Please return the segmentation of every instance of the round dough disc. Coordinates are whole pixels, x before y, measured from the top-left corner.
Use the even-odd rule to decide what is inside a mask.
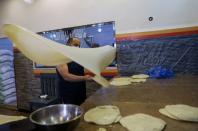
[[[188,121],[198,122],[198,108],[196,107],[191,106],[182,104],[179,104],[175,105],[169,105],[165,106],[165,110],[174,116],[181,120]]]
[[[163,130],[164,126],[165,128],[166,122],[158,118],[145,114],[140,113],[138,114],[130,115],[122,118],[120,121],[121,125],[126,128],[127,128],[128,131],[159,131]]]
[[[159,112],[164,115],[173,119],[178,120],[180,119],[176,117],[169,113],[165,108],[161,108],[160,110],[159,108]]]
[[[108,105],[104,105],[106,106],[98,106],[87,111],[84,116],[84,120],[87,122],[91,122],[94,123],[98,125],[109,125],[113,123],[117,120],[118,117],[120,117],[120,112],[118,107],[116,106]]]

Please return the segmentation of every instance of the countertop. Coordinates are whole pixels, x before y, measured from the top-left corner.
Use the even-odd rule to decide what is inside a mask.
[[[101,105],[110,105],[110,104],[118,106],[120,109],[122,117],[123,116],[136,113],[144,113],[152,115],[160,118],[166,121],[167,125],[164,131],[198,131],[198,123],[185,122],[181,121],[177,121],[164,116],[159,113],[158,110],[168,104],[186,104],[198,107],[198,76],[184,75],[179,75],[174,78],[170,79],[149,79],[144,83],[136,84],[132,84],[127,86],[115,87],[113,86],[109,88],[103,88],[99,90],[94,94],[87,99],[81,106],[84,108],[85,112],[89,109],[96,106]],[[75,131],[96,131],[99,127],[103,127],[107,129],[107,131],[127,131],[119,123],[109,126],[98,126],[90,123],[86,123],[82,118],[80,123],[78,127],[77,127]],[[0,130],[4,129],[4,131],[31,131],[35,130],[33,125],[27,120],[22,120],[24,121],[15,122],[1,126],[0,125]],[[18,111],[10,112],[5,109],[0,109],[0,114],[8,114],[15,115],[20,114]],[[24,124],[28,126],[21,126],[19,126]]]

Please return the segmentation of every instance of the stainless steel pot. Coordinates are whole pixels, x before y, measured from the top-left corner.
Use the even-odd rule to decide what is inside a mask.
[[[54,130],[61,131],[70,131],[74,130],[77,125],[79,124],[80,118],[81,117],[83,113],[83,109],[79,106],[70,104],[56,104],[58,105],[53,105],[42,108],[39,109],[31,113],[29,117],[30,121],[34,123],[39,130],[56,131]]]

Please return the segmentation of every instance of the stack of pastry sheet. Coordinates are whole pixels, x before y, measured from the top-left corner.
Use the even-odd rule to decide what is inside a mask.
[[[9,50],[0,50],[0,103],[11,104],[16,103],[16,96],[15,79],[14,75],[13,60],[13,52]]]
[[[131,78],[129,77],[122,77],[118,78],[113,78],[111,82],[110,83],[111,85],[118,86],[122,86],[131,84],[131,80],[130,82]]]
[[[131,82],[133,83],[146,82],[146,79],[149,78],[149,75],[143,74],[138,74],[140,75],[135,75],[131,76]]]
[[[141,74],[137,75],[134,75],[130,77],[125,77],[115,78],[114,77],[110,83],[112,85],[117,86],[130,85],[132,83],[141,83],[146,81],[146,80],[149,76],[145,74]]]
[[[198,122],[198,107],[195,107],[187,105],[182,104],[178,104],[176,105],[168,105],[164,107],[166,108],[159,109],[159,112],[164,115],[171,118],[176,120],[187,121]]]

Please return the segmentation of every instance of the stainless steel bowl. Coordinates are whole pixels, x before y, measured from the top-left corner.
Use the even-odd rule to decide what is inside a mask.
[[[58,105],[53,105],[42,108],[39,109],[31,113],[29,119],[30,117],[30,121],[34,123],[39,130],[45,130],[52,131],[56,130],[58,131],[62,130],[66,131],[70,131],[74,130],[77,125],[79,124],[80,118],[81,117],[83,113],[83,109],[79,106],[70,104],[56,104]]]

